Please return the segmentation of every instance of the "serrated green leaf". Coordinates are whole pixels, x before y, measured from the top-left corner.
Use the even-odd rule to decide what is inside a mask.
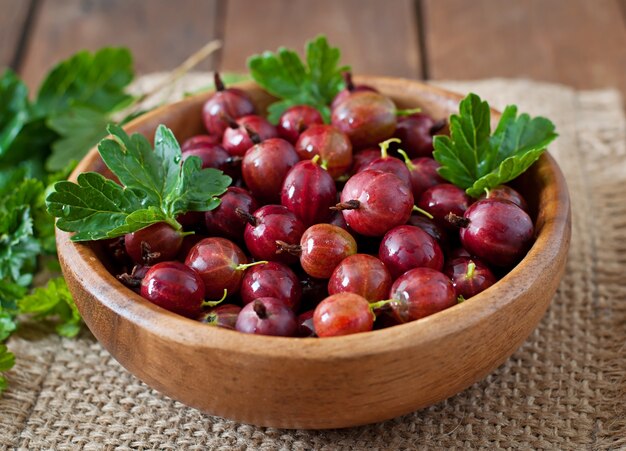
[[[125,48],[104,48],[94,53],[83,51],[79,52],[70,58],[58,64],[48,75],[42,84],[37,95],[36,108],[39,114],[46,116],[62,112],[73,106],[84,106],[103,112],[111,112],[127,105],[133,98],[123,91],[133,78],[132,57],[130,51]]]
[[[350,69],[346,66],[339,67],[340,53],[338,48],[331,47],[324,36],[320,36],[306,43],[306,67],[296,52],[280,47],[276,53],[268,52],[253,56],[248,59],[248,65],[252,78],[262,87],[273,95],[281,99],[278,103],[270,106],[268,118],[271,122],[276,123],[280,115],[290,106],[301,104],[309,105],[319,110],[326,121],[330,121],[330,111],[328,106],[336,95],[344,86],[342,73]]]
[[[95,173],[84,173],[78,176],[78,184],[65,181],[56,183],[53,190],[47,197],[48,212],[58,218],[57,225],[62,231],[75,232],[71,240],[78,241],[111,238],[138,230],[158,222],[166,222],[176,229],[182,228],[175,218],[180,214],[190,211],[205,211],[215,208],[220,202],[217,197],[226,191],[232,180],[216,169],[201,169],[201,160],[197,157],[191,157],[182,162],[181,149],[172,132],[164,126],[159,126],[156,133],[154,152],[145,137],[137,134],[129,137],[120,127],[110,125],[109,130],[113,138],[101,141],[99,148],[103,160],[124,186],[119,185]]]
[[[0,79],[0,159],[4,156],[22,129],[29,117],[28,89],[13,71],[7,68]]]
[[[64,112],[49,118],[46,124],[60,136],[52,145],[52,152],[46,161],[46,170],[51,171],[60,171],[73,161],[80,161],[92,147],[107,135],[107,126],[110,121],[108,115],[90,108],[81,106],[71,108]]]
[[[46,200],[48,212],[53,216],[58,218],[57,227],[62,230],[70,232],[78,232],[71,238],[75,241],[93,240],[107,238],[109,231],[125,225],[126,219],[131,213],[142,209],[142,203],[132,190],[126,189],[97,173],[89,172],[78,175],[77,183],[66,181],[55,182],[53,191],[49,194]]]
[[[56,330],[61,335],[71,337],[76,335],[80,329],[81,318],[65,281],[62,277],[50,279],[46,287],[35,289],[32,294],[24,297],[18,301],[18,307],[21,314],[31,314],[40,319],[52,319],[57,323]]]
[[[531,118],[526,114],[517,115],[517,107],[509,106],[504,110],[496,130],[490,135],[490,110],[488,104],[475,94],[470,94],[460,102],[459,114],[450,116],[450,136],[436,136],[433,141],[434,150],[433,156],[441,165],[439,172],[442,177],[460,187],[465,189],[470,196],[478,197],[486,190],[514,179],[526,170],[537,160],[548,144],[556,138],[553,123],[543,117]]]
[[[182,170],[177,184],[171,192],[166,201],[170,206],[172,215],[176,216],[187,211],[208,211],[214,209],[219,205],[220,201],[216,196],[223,194],[231,184],[232,180],[229,176],[224,175],[221,171],[211,168],[201,169],[201,160],[197,157],[190,157],[185,160],[182,166]]]

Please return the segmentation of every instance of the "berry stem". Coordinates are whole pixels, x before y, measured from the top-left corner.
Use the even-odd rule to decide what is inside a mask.
[[[380,143],[379,144],[381,151],[381,158],[385,159],[388,158],[388,149],[391,143],[401,143],[401,140],[397,138],[391,138],[387,140]]]
[[[409,116],[416,113],[421,113],[422,109],[418,107],[417,108],[405,109],[397,109],[395,113],[397,117]]]
[[[225,90],[225,86],[223,82],[219,73],[219,72],[216,71],[214,74],[214,85],[216,90],[219,91],[223,91]]]
[[[467,271],[464,278],[469,279],[473,278],[475,272],[476,266],[474,262],[472,261],[468,263],[467,267]]]
[[[268,261],[262,260],[264,261],[259,261],[246,264],[240,264],[237,266],[235,268],[236,271],[242,271],[254,266],[268,263]]]
[[[353,83],[351,71],[347,71],[343,73],[343,77],[345,82],[345,89],[351,92],[354,91],[355,87]]]
[[[244,126],[245,129],[253,144],[258,144],[262,141],[261,138],[258,133],[257,133],[253,130],[247,126]]]
[[[255,300],[253,305],[253,309],[257,315],[260,319],[266,319],[270,316],[269,315],[265,306],[261,301],[257,300]]]
[[[331,210],[336,210],[340,211],[345,210],[354,210],[360,208],[361,203],[357,200],[349,200],[349,201],[336,204],[334,207],[330,207]]]
[[[295,256],[299,256],[301,254],[302,250],[301,246],[297,245],[289,244],[285,242],[280,240],[276,240],[277,249],[277,253],[281,253],[285,252]]]
[[[412,210],[421,214],[432,220],[433,219],[434,219],[433,215],[426,211],[414,205]]]
[[[320,160],[320,155],[318,154],[316,155],[311,159],[311,163],[317,165],[319,160]]]
[[[202,307],[212,307],[216,306],[225,300],[228,294],[228,290],[226,289],[225,288],[223,294],[222,298],[216,301],[205,301],[202,303]]]
[[[258,226],[258,221],[256,217],[240,208],[236,208],[235,213],[245,222],[249,224],[254,227]]]
[[[401,155],[402,155],[406,165],[409,171],[413,171],[415,168],[415,166],[410,159],[408,155],[404,150],[400,149],[398,149],[397,152]]]
[[[470,225],[470,220],[466,218],[457,215],[453,213],[448,213],[445,217],[446,221],[447,221],[451,224],[461,228],[466,228]]]
[[[388,306],[390,303],[394,302],[394,299],[389,299],[387,300],[383,300],[375,302],[369,304],[370,311],[374,319],[375,320],[377,319],[376,315],[374,311],[381,308]]]

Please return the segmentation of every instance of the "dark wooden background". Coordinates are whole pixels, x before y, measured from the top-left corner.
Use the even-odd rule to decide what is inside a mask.
[[[323,32],[343,50],[343,61],[353,66],[354,72],[426,79],[472,79],[494,77],[525,77],[568,84],[577,88],[617,87],[626,96],[626,0],[150,0],[0,0],[0,66],[10,66],[20,72],[31,88],[35,88],[52,64],[80,49],[96,49],[105,45],[126,45],[134,54],[138,74],[171,69],[211,39],[220,37],[224,44],[223,49],[199,67],[203,70],[243,71],[249,54],[283,45],[301,49],[305,40]]]

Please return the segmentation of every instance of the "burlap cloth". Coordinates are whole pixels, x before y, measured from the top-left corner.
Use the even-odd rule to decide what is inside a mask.
[[[122,368],[86,331],[77,339],[60,339],[41,326],[24,327],[8,344],[17,356],[17,365],[8,375],[10,387],[0,400],[0,449],[81,449],[265,449],[451,449],[455,448],[568,449],[626,449],[626,212],[626,123],[619,94],[615,90],[575,91],[566,87],[520,80],[489,80],[477,82],[450,82],[441,84],[461,92],[475,91],[498,107],[517,102],[522,111],[549,116],[556,124],[560,137],[551,149],[566,176],[572,198],[573,238],[566,274],[547,314],[523,347],[490,376],[461,393],[435,406],[380,424],[343,430],[321,431],[291,431],[254,427],[199,413],[150,389]],[[206,84],[206,76],[186,81],[187,86]]]

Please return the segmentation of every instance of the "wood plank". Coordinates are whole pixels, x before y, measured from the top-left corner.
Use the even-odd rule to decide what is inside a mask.
[[[614,0],[567,0],[510,0],[504,3],[498,0],[477,0],[470,2],[463,0],[424,0],[426,46],[431,77],[437,79],[467,79],[493,77],[527,77],[566,84],[579,88],[617,87],[626,96],[626,27],[619,4]]]
[[[419,77],[421,68],[417,32],[416,16],[413,0],[345,0],[341,1],[327,0],[275,0],[269,1],[247,0],[228,0],[226,10],[223,57],[221,65],[222,70],[246,70],[245,61],[250,55],[267,50],[276,50],[280,45],[302,51],[305,41],[321,33],[326,34],[330,42],[342,50],[342,62],[351,65],[355,73],[366,74],[380,74],[407,77]]]
[[[0,11],[3,11],[0,15],[0,68],[7,67],[13,67],[16,61],[23,29],[27,21],[28,15],[32,2],[29,0],[0,0]]]
[[[138,0],[43,0],[35,21],[21,72],[28,85],[32,87],[37,86],[49,68],[58,61],[82,49],[95,50],[106,45],[130,47],[135,59],[135,67],[138,74],[173,69],[204,44],[217,37],[219,8],[217,0],[153,0],[149,2]],[[212,69],[217,60],[215,56],[197,67],[201,70]]]

